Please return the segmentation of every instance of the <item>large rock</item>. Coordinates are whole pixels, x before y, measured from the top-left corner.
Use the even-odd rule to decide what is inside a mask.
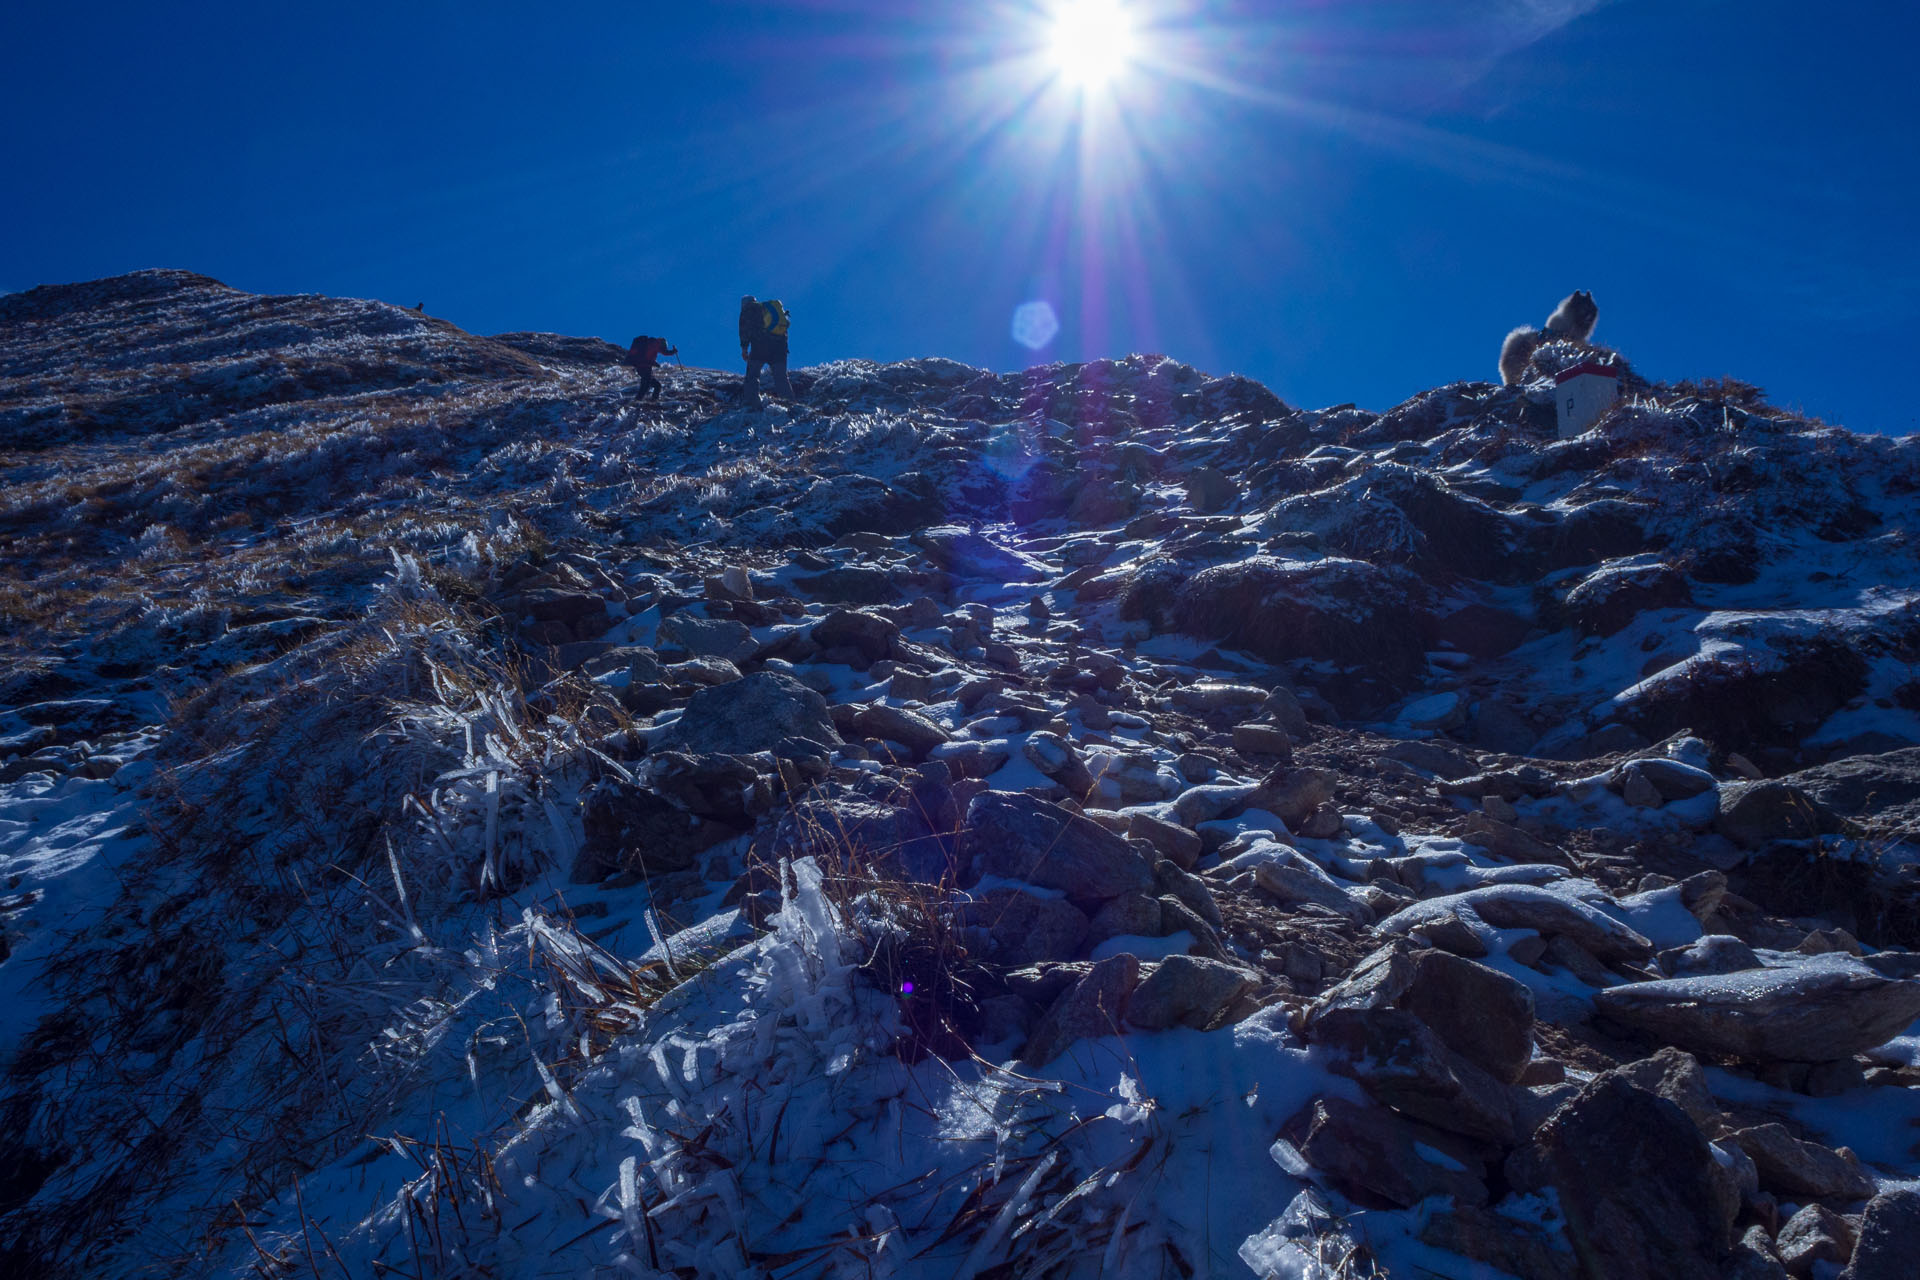
[[[1745,848],[1761,847],[1775,840],[1815,838],[1830,824],[1821,807],[1803,790],[1783,782],[1773,780],[1723,785],[1720,811],[1715,823],[1717,832]]]
[[[1843,1059],[1886,1042],[1920,1017],[1920,982],[1887,979],[1852,958],[1837,953],[1813,958],[1792,967],[1748,970],[1726,974],[1633,983],[1594,993],[1595,1008],[1613,1021],[1697,1054],[1737,1057],[1751,1061],[1827,1062]]]
[[[1280,817],[1290,830],[1298,830],[1319,807],[1333,798],[1337,775],[1328,769],[1282,766],[1262,780],[1257,791],[1248,801],[1249,806],[1263,809]]]
[[[1857,1239],[1856,1227],[1844,1217],[1821,1204],[1806,1204],[1780,1230],[1774,1243],[1776,1251],[1785,1269],[1790,1275],[1802,1278],[1812,1276],[1816,1263],[1823,1262],[1844,1268],[1851,1258]]]
[[[1374,1097],[1397,1111],[1445,1130],[1483,1141],[1510,1145],[1516,1137],[1514,1109],[1502,1083],[1449,1048],[1411,1012],[1399,1009],[1342,1007],[1324,1011],[1307,1028],[1308,1039],[1332,1054],[1331,1069],[1355,1079]]]
[[[1159,1030],[1175,1026],[1204,1029],[1225,1009],[1257,984],[1257,975],[1230,964],[1191,955],[1174,955],[1158,963],[1134,991],[1128,1007],[1127,1021],[1141,1030]]]
[[[1506,1163],[1507,1180],[1517,1191],[1555,1190],[1581,1275],[1591,1280],[1719,1280],[1733,1243],[1732,1226],[1739,1203],[1737,1187],[1724,1175],[1706,1138],[1680,1108],[1611,1072],[1598,1077],[1554,1113]]]
[[[1404,934],[1445,915],[1470,913],[1496,928],[1531,928],[1545,936],[1562,935],[1602,961],[1641,962],[1653,956],[1653,944],[1637,931],[1581,900],[1533,885],[1493,885],[1414,903],[1381,921],[1377,927],[1384,933]]]
[[[1139,960],[1130,954],[1120,954],[1096,963],[1087,974],[1064,992],[1037,1022],[1022,1053],[1022,1061],[1032,1068],[1045,1066],[1078,1041],[1121,1033],[1129,997],[1139,982]]]
[[[1131,891],[1153,893],[1155,882],[1151,864],[1123,838],[1088,819],[1053,804],[1022,794],[983,792],[970,803],[961,840],[962,859],[982,871],[1062,891],[1079,901],[1100,902]]]
[[[1159,937],[1163,933],[1161,908],[1157,897],[1137,891],[1123,894],[1106,902],[1092,917],[1088,938],[1089,946],[1096,946],[1110,938],[1121,936]]]
[[[951,734],[943,727],[925,715],[910,710],[879,704],[864,706],[853,715],[852,722],[857,731],[872,737],[898,743],[908,748],[916,759],[925,759],[929,752],[951,740]]]
[[[1367,956],[1309,1007],[1303,1021],[1309,1038],[1315,1038],[1320,1022],[1335,1010],[1401,1008],[1412,1012],[1451,1049],[1504,1083],[1517,1082],[1531,1056],[1534,1003],[1531,992],[1513,977],[1439,949],[1415,949],[1396,939]]]
[[[824,697],[791,677],[777,672],[759,672],[728,683],[700,690],[691,697],[680,719],[661,732],[653,744],[657,749],[686,751],[697,754],[748,754],[773,749],[786,737],[800,738],[826,745],[841,744]]]
[[[1404,1209],[1433,1196],[1451,1196],[1458,1204],[1477,1205],[1486,1203],[1485,1167],[1469,1142],[1378,1107],[1362,1106],[1334,1097],[1323,1097],[1288,1125],[1288,1132],[1300,1132],[1295,1145],[1308,1162],[1325,1173],[1341,1192],[1364,1199],[1373,1197]]]
[[[927,814],[915,805],[897,806],[845,797],[830,800],[809,800],[792,805],[781,817],[775,829],[771,852],[776,859],[813,856],[829,867],[851,860],[918,883],[937,884],[956,875],[951,838],[935,832]]]
[[[647,759],[644,775],[646,783],[693,814],[743,827],[749,826],[772,805],[772,789],[750,759],[725,755],[690,755],[674,752],[660,752]]]
[[[1504,1083],[1518,1082],[1532,1056],[1534,1000],[1527,986],[1498,970],[1431,948],[1416,954],[1413,979],[1398,1003],[1433,1029],[1445,1044]]]
[[[835,610],[811,628],[811,638],[823,652],[841,650],[856,652],[869,664],[886,657],[892,652],[899,636],[899,627],[890,620],[878,614],[860,610]]]
[[[1819,1198],[1849,1201],[1872,1196],[1876,1184],[1850,1150],[1839,1151],[1794,1137],[1780,1124],[1772,1123],[1736,1131],[1727,1137],[1755,1162],[1761,1186],[1791,1199]]]
[[[683,612],[670,615],[660,623],[659,637],[663,647],[677,647],[696,657],[713,657],[737,661],[753,654],[758,647],[749,628],[738,620],[698,617],[690,613]]]
[[[1679,1106],[1708,1138],[1716,1138],[1726,1129],[1726,1119],[1710,1092],[1704,1072],[1693,1056],[1668,1046],[1650,1057],[1614,1068],[1614,1074]]]
[[[1868,1202],[1851,1260],[1840,1280],[1912,1280],[1916,1259],[1920,1259],[1920,1192],[1903,1188],[1883,1192]]]
[[[1087,917],[1064,898],[1048,897],[1008,887],[992,890],[979,896],[964,913],[965,921],[983,930],[988,940],[988,953],[995,962],[1017,967],[1043,962],[1072,960],[1090,931]]]
[[[1876,830],[1920,830],[1920,746],[1877,754],[1852,756],[1790,775],[1785,779],[1826,809]]]
[[[1691,591],[1685,576],[1666,564],[1606,567],[1588,576],[1566,594],[1564,603],[1567,615],[1581,635],[1609,636],[1623,629],[1644,611],[1690,604]]]
[[[1374,913],[1358,896],[1334,880],[1308,859],[1298,856],[1282,861],[1263,862],[1254,869],[1254,881],[1256,886],[1287,906],[1303,903],[1310,903],[1333,910],[1350,919],[1363,924],[1371,921]]]
[[[595,786],[582,803],[583,841],[570,875],[574,883],[593,883],[620,870],[650,875],[667,874],[691,868],[700,853],[740,833],[738,827],[702,819],[654,790],[610,779]]]
[[[1333,557],[1304,562],[1257,555],[1248,560],[1206,568],[1174,587],[1170,620],[1178,629],[1245,649],[1273,663],[1315,658],[1362,669],[1393,692],[1417,685],[1425,669],[1425,650],[1409,596],[1410,584],[1401,574],[1360,561]]]

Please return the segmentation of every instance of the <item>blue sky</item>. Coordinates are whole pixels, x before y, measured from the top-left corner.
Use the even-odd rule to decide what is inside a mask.
[[[509,4],[467,0],[244,6],[206,0],[194,5],[11,6],[0,22],[1,289],[178,265],[260,292],[318,292],[415,302],[476,332],[666,333],[691,363],[730,364],[738,295],[781,296],[794,311],[794,361],[936,354],[996,368],[1147,350],[1262,379],[1293,404],[1386,407],[1429,385],[1490,376],[1507,327],[1540,321],[1565,291],[1590,288],[1602,307],[1597,335],[1656,379],[1729,374],[1765,385],[1777,400],[1863,430],[1920,428],[1910,353],[1920,309],[1920,254],[1914,239],[1920,81],[1911,70],[1920,17],[1905,3],[1705,0],[1132,0],[1135,56],[1103,89],[1081,92],[1054,77],[1045,4],[1018,0]],[[1014,308],[1036,299],[1055,307],[1062,329],[1037,357],[1011,339]]]

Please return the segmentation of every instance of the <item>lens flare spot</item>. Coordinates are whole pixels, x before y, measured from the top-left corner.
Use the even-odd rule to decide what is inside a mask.
[[[1030,350],[1039,351],[1053,342],[1060,330],[1059,320],[1051,304],[1043,299],[1021,303],[1014,311],[1011,330],[1014,340]]]

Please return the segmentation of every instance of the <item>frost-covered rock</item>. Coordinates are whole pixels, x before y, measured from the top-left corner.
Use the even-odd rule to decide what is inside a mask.
[[[1584,1274],[1629,1280],[1718,1280],[1733,1243],[1732,1227],[1739,1204],[1737,1190],[1726,1180],[1706,1138],[1678,1107],[1610,1072],[1595,1079],[1559,1110],[1506,1162],[1507,1181],[1519,1191],[1553,1191],[1565,1220],[1567,1237]]]
[[[1809,1277],[1818,1263],[1824,1262],[1843,1269],[1852,1256],[1856,1241],[1856,1227],[1847,1218],[1820,1203],[1805,1205],[1782,1226],[1773,1243],[1781,1263],[1788,1274],[1797,1277]]]
[[[1877,1184],[1850,1150],[1836,1150],[1793,1137],[1781,1124],[1767,1124],[1738,1130],[1726,1135],[1726,1141],[1738,1146],[1756,1163],[1761,1187],[1795,1200],[1814,1198],[1850,1201],[1872,1195]]]
[[[681,717],[661,732],[654,744],[659,749],[682,749],[699,753],[743,754],[775,750],[784,738],[797,738],[830,746],[841,742],[823,697],[791,677],[775,672],[762,672],[694,693]]]
[[[1029,796],[986,791],[970,803],[961,840],[962,857],[981,871],[1058,890],[1081,901],[1101,902],[1131,891],[1151,891],[1155,884],[1151,864],[1123,838],[1081,816]]]
[[[1179,1025],[1203,1030],[1233,1002],[1256,985],[1258,976],[1238,966],[1193,955],[1172,955],[1155,964],[1134,991],[1127,1007],[1127,1022],[1143,1030],[1159,1030]]]
[[[1598,1011],[1626,1026],[1695,1053],[1731,1056],[1754,1061],[1829,1062],[1884,1043],[1920,1016],[1920,982],[1887,979],[1850,957],[1825,955],[1785,967],[1751,969],[1724,974],[1633,983],[1598,992],[1594,998]]]
[[[1123,1019],[1129,998],[1139,980],[1140,963],[1134,956],[1123,953],[1095,963],[1088,973],[1068,988],[1038,1020],[1022,1054],[1022,1060],[1033,1067],[1044,1067],[1080,1040],[1117,1034],[1123,1029]]]
[[[1497,928],[1529,928],[1545,935],[1563,935],[1599,959],[1636,962],[1652,957],[1654,945],[1634,929],[1595,907],[1567,894],[1524,884],[1508,884],[1481,888],[1425,900],[1407,907],[1379,922],[1381,932],[1404,934],[1445,914],[1471,914]]]
[[[1406,1119],[1384,1108],[1358,1105],[1339,1098],[1318,1098],[1306,1114],[1293,1123],[1301,1131],[1295,1143],[1302,1157],[1350,1195],[1378,1198],[1406,1208],[1434,1196],[1452,1197],[1459,1205],[1477,1205],[1486,1203],[1485,1167],[1473,1144],[1447,1132]]]
[[[1850,1262],[1841,1275],[1841,1280],[1896,1280],[1910,1273],[1914,1258],[1920,1255],[1920,1193],[1905,1187],[1883,1191],[1869,1202],[1863,1215]]]

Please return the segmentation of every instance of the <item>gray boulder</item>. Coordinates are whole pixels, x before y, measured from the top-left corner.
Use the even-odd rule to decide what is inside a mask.
[[[1614,1021],[1694,1053],[1758,1061],[1826,1062],[1839,1060],[1886,1042],[1920,1017],[1920,982],[1887,979],[1850,957],[1833,953],[1791,967],[1747,970],[1734,973],[1626,984],[1594,993],[1596,1009]]]
[[[1060,996],[1038,1020],[1022,1054],[1022,1061],[1032,1068],[1045,1066],[1078,1041],[1120,1033],[1128,1001],[1139,980],[1139,959],[1129,954],[1120,954],[1099,962]]]
[[[878,703],[861,708],[851,720],[857,732],[876,738],[898,743],[908,748],[917,760],[924,760],[929,752],[951,740],[951,733],[924,714]]]
[[[1236,966],[1201,957],[1179,955],[1167,957],[1151,970],[1132,995],[1127,1012],[1127,1022],[1142,1030],[1160,1030],[1179,1025],[1203,1030],[1224,1010],[1257,984],[1257,975]]]
[[[1852,1256],[1857,1238],[1856,1228],[1846,1218],[1823,1205],[1806,1204],[1781,1228],[1774,1242],[1775,1250],[1785,1270],[1795,1278],[1811,1277],[1816,1263],[1823,1262],[1844,1268]]]
[[[1331,1070],[1354,1079],[1383,1104],[1428,1124],[1481,1141],[1510,1145],[1516,1138],[1515,1115],[1504,1085],[1447,1046],[1409,1010],[1344,1007],[1325,1010],[1307,1026],[1307,1039],[1332,1054]]]
[[[1414,903],[1380,922],[1378,927],[1383,933],[1405,934],[1446,913],[1464,916],[1468,911],[1495,928],[1531,928],[1544,936],[1563,935],[1592,955],[1604,961],[1641,962],[1653,956],[1653,944],[1635,930],[1583,901],[1536,886],[1504,883]]]
[[[1723,934],[1709,934],[1684,947],[1672,948],[1659,954],[1659,963],[1665,972],[1675,978],[1733,973],[1762,967],[1762,963],[1748,944],[1735,936]]]
[[[963,921],[985,931],[989,955],[998,963],[1019,967],[1046,961],[1068,961],[1078,953],[1089,932],[1089,919],[1064,898],[1048,897],[1009,887],[992,890],[976,898],[963,913]]]
[[[1920,828],[1920,747],[1910,747],[1878,754],[1850,756],[1792,774],[1785,779],[1832,813],[1853,819],[1874,830],[1900,831]]]
[[[1155,883],[1151,864],[1122,837],[1081,816],[1053,804],[1024,794],[984,792],[970,802],[961,841],[962,859],[985,872],[1060,890],[1081,901],[1100,902],[1131,891],[1152,893]]]
[[[1358,1105],[1336,1097],[1323,1097],[1287,1126],[1289,1131],[1301,1131],[1295,1145],[1308,1163],[1321,1170],[1344,1194],[1377,1197],[1404,1209],[1433,1196],[1452,1196],[1459,1205],[1483,1205],[1487,1199],[1484,1165],[1470,1142],[1380,1108]]]
[[[1796,1200],[1814,1198],[1850,1201],[1872,1196],[1876,1183],[1849,1149],[1836,1150],[1793,1137],[1781,1124],[1772,1123],[1738,1130],[1727,1137],[1753,1160],[1764,1188]]]
[[[1719,833],[1742,847],[1757,848],[1776,840],[1814,838],[1833,824],[1823,809],[1807,792],[1784,782],[1771,780],[1725,784],[1721,790],[1721,806],[1714,827]]]
[[[1266,810],[1281,818],[1291,831],[1299,829],[1316,810],[1333,798],[1337,775],[1327,769],[1283,766],[1263,780],[1257,793],[1248,799],[1249,806]]]
[[[1739,1206],[1738,1190],[1723,1173],[1706,1138],[1680,1108],[1611,1072],[1597,1077],[1550,1117],[1506,1163],[1507,1180],[1516,1191],[1556,1191],[1581,1276],[1602,1280],[1720,1280],[1733,1243],[1732,1225]]]
[[[1850,1263],[1841,1274],[1841,1280],[1912,1280],[1916,1258],[1920,1260],[1920,1192],[1903,1188],[1880,1193],[1867,1204]]]
[[[679,750],[697,754],[747,754],[774,749],[783,738],[795,737],[831,746],[842,743],[823,697],[791,677],[775,672],[759,672],[728,683],[703,689],[692,695],[681,718],[661,732],[651,745],[658,749]]]
[[[811,628],[811,639],[822,651],[849,650],[857,654],[869,664],[886,657],[894,650],[899,634],[899,627],[889,619],[867,610],[834,610]]]
[[[1711,1094],[1703,1070],[1693,1056],[1668,1046],[1652,1056],[1615,1068],[1613,1072],[1634,1085],[1679,1106],[1708,1138],[1717,1138],[1726,1128],[1726,1118]]]
[[[1505,973],[1443,951],[1431,949],[1415,954],[1413,979],[1398,1003],[1424,1021],[1448,1046],[1504,1083],[1517,1083],[1530,1060],[1533,1042],[1534,1002],[1530,989]]]
[[[1109,900],[1093,915],[1087,940],[1090,947],[1117,936],[1159,937],[1162,932],[1162,912],[1158,899],[1148,893],[1133,891]]]
[[[698,617],[681,611],[670,615],[659,625],[659,636],[662,647],[678,647],[694,657],[712,657],[738,661],[754,653],[757,647],[748,626],[736,620]]]

